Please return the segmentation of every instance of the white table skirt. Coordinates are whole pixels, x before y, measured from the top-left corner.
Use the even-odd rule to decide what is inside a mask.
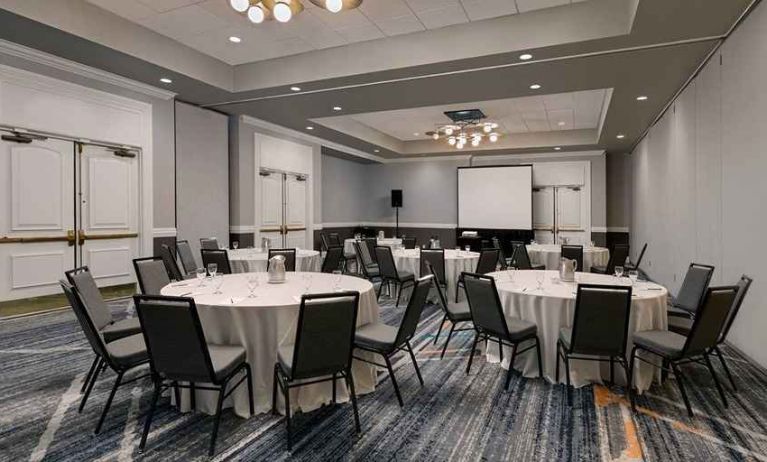
[[[248,298],[246,274],[225,275],[220,295],[212,294],[215,290],[211,282],[206,282],[206,287],[199,287],[196,281],[180,284],[174,283],[162,289],[162,295],[179,296],[190,292],[195,299],[206,339],[208,343],[244,346],[247,352],[247,360],[252,369],[254,390],[253,395],[256,413],[271,411],[273,373],[279,346],[294,343],[301,296],[306,288],[302,275],[307,274],[312,278],[309,293],[332,292],[334,275],[322,273],[288,273],[286,284],[268,284],[266,273],[256,273],[260,281],[256,298]],[[379,320],[379,307],[372,284],[361,278],[342,276],[340,287],[344,290],[360,291],[360,296],[357,326]],[[291,407],[295,410],[311,411],[332,400],[332,382],[327,382],[291,389]],[[357,395],[373,392],[376,384],[375,366],[354,360],[353,374]],[[249,417],[247,387],[244,382],[225,400],[224,407],[233,407],[236,414],[242,417]],[[215,413],[217,391],[196,390],[196,409],[209,414]],[[338,383],[338,399],[343,402],[349,400],[345,384],[342,378]],[[181,411],[190,411],[190,390],[183,390]],[[278,389],[278,407],[284,413],[284,401]]]
[[[489,274],[495,278],[502,305],[506,315],[534,322],[538,328],[538,334],[541,344],[544,375],[550,382],[556,382],[556,347],[560,329],[572,326],[575,312],[575,294],[577,283],[560,282],[556,271],[514,271],[513,282],[509,281],[509,272],[498,272]],[[633,289],[632,305],[626,356],[630,355],[634,332],[656,329],[667,329],[666,299],[668,290],[656,284],[647,282],[638,282]],[[571,383],[577,387],[609,380],[609,362],[571,360]],[[640,361],[635,361],[634,384],[640,392],[648,389],[654,378],[660,379],[660,370]],[[534,349],[517,356],[515,367],[526,377],[538,377],[537,361]],[[606,284],[611,285],[631,283],[628,278],[618,279],[612,276],[578,272],[576,276],[579,283]],[[491,343],[487,351],[488,361],[499,362],[498,343]],[[622,368],[615,364],[615,382],[625,383],[625,375]],[[502,366],[508,370],[511,353],[511,348],[504,348],[504,359]],[[543,289],[537,290],[537,274],[545,274]],[[565,383],[564,364],[560,364],[560,382]],[[623,326],[614,326],[619,330]]]
[[[532,264],[537,266],[544,265],[547,270],[558,270],[561,256],[561,246],[554,244],[527,245],[528,252]],[[583,253],[584,251],[583,260],[584,268],[579,268],[578,271],[589,272],[592,266],[607,266],[609,259],[609,249],[601,247],[590,247],[584,246]]]
[[[233,273],[262,272],[267,272],[267,267],[268,253],[258,249],[240,249],[236,250],[228,250],[229,258]],[[314,250],[302,249],[297,249],[296,260],[296,271],[307,272],[320,272],[322,260],[319,252]]]
[[[457,280],[462,272],[475,272],[479,258],[479,254],[475,252],[458,251],[453,249],[445,249],[445,274],[447,286],[447,292],[448,300],[454,300],[456,292]],[[406,249],[392,252],[398,270],[411,272],[417,277],[421,277],[420,272],[420,249]]]
[[[385,238],[383,239],[377,239],[377,245],[382,246],[387,246],[391,247],[394,246],[398,246],[402,244],[402,240],[398,238]],[[355,254],[356,252],[353,244],[356,240],[352,238],[348,238],[344,240],[344,253],[348,255],[349,254]]]

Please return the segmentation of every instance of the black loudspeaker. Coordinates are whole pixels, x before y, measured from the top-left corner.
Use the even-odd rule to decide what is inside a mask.
[[[402,190],[391,190],[391,206],[396,208],[397,207],[402,207],[403,205],[403,194]]]

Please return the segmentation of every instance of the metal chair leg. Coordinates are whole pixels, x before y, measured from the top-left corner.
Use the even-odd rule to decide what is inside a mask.
[[[447,319],[447,315],[446,313],[443,317],[442,321],[439,324],[438,332],[437,333],[434,339],[434,340],[433,344],[437,345],[436,344],[442,329],[444,323]]]
[[[196,409],[196,389],[195,384],[194,382],[190,382],[190,400],[191,410],[194,412]]]
[[[456,324],[451,322],[451,328],[449,332],[448,337],[445,343],[444,344],[441,354],[440,359],[443,359],[448,345],[455,328]]]
[[[100,365],[101,358],[99,356],[95,356],[93,361],[81,387],[80,393],[84,393],[89,383],[91,378],[95,371],[97,365]]]
[[[400,406],[403,407],[404,405],[396,379],[394,373],[391,363],[390,359],[386,355],[382,355],[384,358],[389,374],[392,383]]]
[[[421,386],[425,385],[419,369],[417,361],[409,341],[407,341],[406,344],[409,353],[415,369],[418,378],[421,385]]]
[[[214,422],[210,444],[209,449],[209,456],[212,457],[215,453],[215,447],[220,423],[220,419],[222,411],[223,403],[226,391],[227,381],[224,381],[219,392],[217,403],[216,413],[214,417]]]
[[[726,399],[724,391],[719,381],[711,362],[708,354],[704,354],[704,358],[707,366],[712,376],[722,401],[725,408],[728,408],[728,403]]]
[[[569,357],[566,352],[563,355],[563,360],[565,368],[566,382],[566,388],[567,402],[568,406],[572,406],[572,396],[571,383],[570,374],[569,361]]]
[[[272,389],[273,393],[272,398],[272,414],[275,415],[277,414],[277,392],[278,378],[278,374],[277,365],[275,364],[273,375],[273,385]]]
[[[689,417],[691,418],[694,416],[692,408],[684,386],[684,379],[678,367],[674,362],[670,362],[672,369],[677,380],[677,384],[684,401]]]
[[[403,289],[403,284],[399,282],[395,284],[395,290],[397,294],[396,300],[395,307],[399,306],[400,297]]]
[[[632,410],[636,412],[636,405],[635,401],[636,399],[632,391],[633,385],[633,381],[635,362],[637,347],[635,346],[632,350],[629,365],[627,381],[627,386],[629,390],[629,396]]]
[[[284,395],[285,402],[287,433],[287,445],[288,451],[292,450],[292,432],[290,418],[291,420],[291,413],[289,392],[290,390],[287,384],[280,384],[280,387]]]
[[[512,355],[510,359],[510,362],[506,377],[504,388],[504,389],[508,391],[508,387],[510,383],[511,376],[514,369],[514,362],[516,355],[517,349],[517,345],[516,343],[512,345]],[[500,346],[500,341],[499,344]]]
[[[139,447],[139,452],[143,452],[145,447],[153,416],[156,408],[157,402],[160,396],[162,388],[162,380],[159,378],[155,378],[155,387],[150,407],[149,412],[146,418]]]
[[[361,431],[357,402],[355,389],[351,369],[349,369],[345,374],[347,385],[348,386],[353,409],[355,424],[355,428],[357,432]]]
[[[543,373],[542,358],[540,346],[540,342],[536,336],[535,343],[536,341],[536,347],[537,357],[539,372],[539,378],[543,378]]]
[[[336,375],[337,374],[333,373],[331,383],[332,381],[332,403],[335,405],[337,402],[337,398]]]
[[[561,342],[557,341],[556,352],[556,359],[555,380],[558,385],[560,378],[560,363],[561,355],[560,357]]]
[[[470,351],[468,363],[466,371],[467,376],[469,374],[474,354],[477,344],[479,340],[479,332],[476,332],[472,347]]]
[[[122,380],[124,372],[118,372],[118,374],[109,396],[106,403],[96,428],[95,430],[95,434],[100,433],[101,428],[112,402],[117,389],[119,386]]]
[[[718,346],[714,346],[714,351],[719,359],[719,360],[732,387],[733,391],[737,391],[737,389],[732,375],[725,361],[722,353]]]
[[[249,364],[245,363],[246,376],[248,392],[249,406],[249,410],[252,417],[255,413],[254,411],[253,390],[253,385],[251,368]]]
[[[78,413],[82,413],[82,411],[97,380],[99,375],[102,370],[100,362],[94,371],[91,377],[87,387],[84,394],[82,398],[78,409]]]

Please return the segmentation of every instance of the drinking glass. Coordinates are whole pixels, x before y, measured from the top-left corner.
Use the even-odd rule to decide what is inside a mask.
[[[215,294],[222,294],[221,288],[223,284],[224,280],[224,276],[225,275],[221,274],[216,278],[214,275],[213,279],[215,284],[216,289],[214,293]]]
[[[633,286],[634,285],[635,285],[638,280],[639,276],[639,274],[637,270],[630,270],[628,273],[629,278],[631,281]]]
[[[508,281],[513,283],[515,278],[515,272],[516,270],[512,267],[510,267],[507,269]]]
[[[239,242],[237,241],[233,241],[232,244],[232,248],[235,250],[237,250],[239,246]]]
[[[333,273],[334,277],[333,278],[333,282],[334,284],[333,289],[336,291],[340,291],[340,287],[342,276],[342,272],[339,270],[334,270]]]
[[[218,268],[216,263],[209,263],[207,266],[207,271],[211,278],[215,278],[217,271]]]
[[[196,277],[199,282],[199,287],[202,287],[204,284],[204,280],[206,276],[206,270],[203,268],[197,268],[195,274],[196,272]]]
[[[589,243],[589,247],[593,248],[596,247],[595,243],[594,241],[590,241]]]
[[[468,252],[472,251],[471,250],[471,249],[470,245],[466,245],[465,247],[465,251]]]
[[[542,271],[538,271],[536,275],[537,287],[538,291],[543,289],[543,285],[545,278],[545,273]]]
[[[309,294],[310,289],[312,280],[311,279],[311,275],[307,273],[303,273],[302,276],[304,287],[304,294]]]
[[[256,286],[257,288],[258,281],[256,276],[252,274],[249,274],[246,279],[248,288],[249,290],[249,294],[248,298],[255,298],[256,296],[254,293]]]
[[[621,266],[615,266],[614,270],[615,274],[615,277],[619,278],[623,276],[624,270],[625,269]]]

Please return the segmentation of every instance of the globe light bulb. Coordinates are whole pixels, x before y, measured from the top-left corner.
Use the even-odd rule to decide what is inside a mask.
[[[447,127],[445,130],[445,134],[448,135],[448,136],[453,134],[453,128],[451,127]]]
[[[276,20],[283,23],[288,22],[292,17],[292,11],[289,5],[282,1],[278,1],[273,8],[273,13]]]
[[[249,8],[247,12],[247,16],[250,21],[255,24],[259,24],[263,22],[265,18],[265,14],[261,6],[257,5],[258,6],[253,6]]]
[[[480,142],[480,138],[474,138],[472,141],[471,145],[475,147],[479,146]]]
[[[498,135],[494,133],[489,136],[489,138],[490,142],[495,143],[498,139]]]
[[[325,5],[327,10],[333,13],[336,13],[341,11],[343,7],[343,1],[341,0],[325,0]]]
[[[490,133],[492,130],[492,129],[491,125],[484,125],[483,127],[483,131],[486,133]]]
[[[456,148],[459,149],[463,149],[464,145],[463,143],[458,143],[457,145],[456,143]]]
[[[439,134],[435,132],[432,136],[433,139],[435,140],[439,140]]]
[[[231,7],[238,12],[242,13],[246,11],[250,5],[250,1],[248,0],[230,0],[229,2]]]
[[[452,146],[456,145],[456,138],[452,137],[451,136],[448,140],[448,144]]]

